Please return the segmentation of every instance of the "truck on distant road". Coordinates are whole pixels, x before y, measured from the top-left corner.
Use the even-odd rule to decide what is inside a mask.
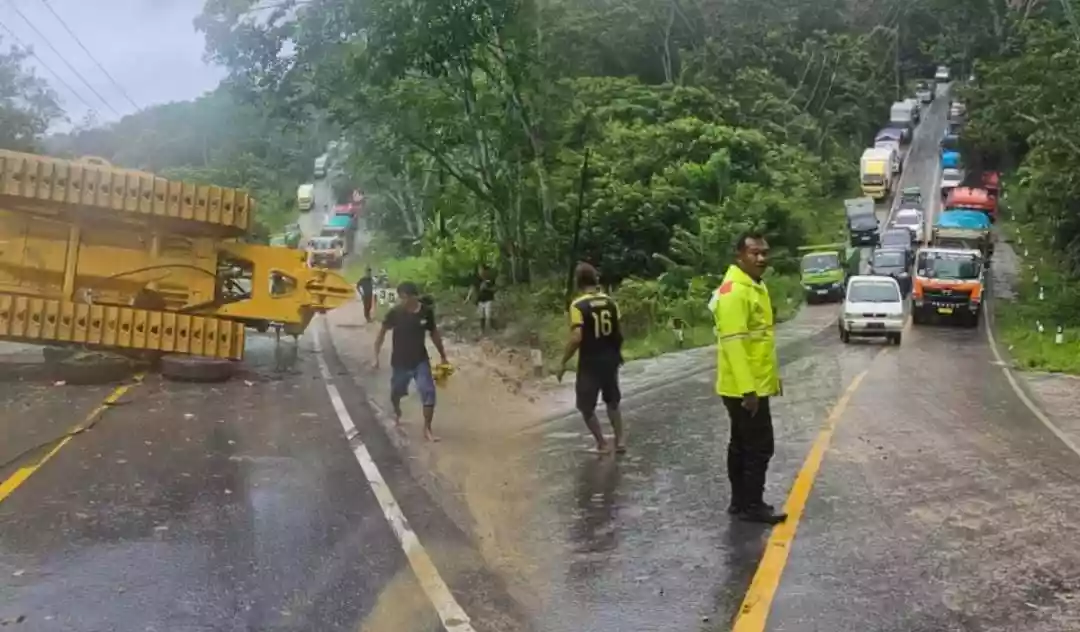
[[[890,108],[890,116],[889,123],[891,127],[898,127],[902,129],[905,134],[901,140],[905,143],[911,140],[916,123],[916,108],[918,107],[914,100],[895,101]]]
[[[980,251],[972,249],[929,247],[920,250],[916,256],[915,271],[912,290],[912,320],[915,325],[925,324],[936,318],[944,317],[957,320],[969,327],[977,327],[982,306],[985,283],[985,259]]]
[[[297,199],[298,207],[301,212],[306,212],[312,209],[314,202],[314,185],[309,183],[307,184],[302,184],[298,187],[297,194]]]
[[[870,196],[845,200],[845,212],[847,219],[851,245],[855,247],[863,246],[876,247],[879,242],[879,224],[875,210],[874,200]]]
[[[859,257],[858,249],[850,248],[844,243],[799,247],[798,251],[803,252],[800,265],[802,285],[806,293],[806,302],[809,304],[819,300],[838,300],[843,297],[844,289],[848,277],[858,273]]]
[[[355,224],[353,218],[348,215],[334,215],[323,226],[320,236],[329,237],[333,237],[341,240],[346,255],[350,254],[353,250],[355,230]]]
[[[860,158],[860,183],[863,194],[877,200],[883,200],[888,194],[891,188],[895,155],[895,151],[885,148],[867,148]]]
[[[981,225],[975,216],[976,212],[966,211],[954,211],[950,213],[944,213],[932,232],[932,243],[934,247],[973,250],[979,251],[987,263],[992,255],[992,234],[988,223]]]
[[[339,269],[343,267],[346,253],[343,241],[337,237],[327,236],[321,236],[310,239],[307,245],[307,263],[309,268]]]

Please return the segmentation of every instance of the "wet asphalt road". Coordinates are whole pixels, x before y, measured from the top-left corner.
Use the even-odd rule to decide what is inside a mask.
[[[98,425],[63,448],[0,505],[0,623],[20,621],[22,630],[128,631],[401,630],[443,630],[435,612],[420,587],[345,440],[310,350],[252,335],[245,374],[223,385],[176,384],[149,377],[105,413]],[[369,411],[356,394],[343,392],[345,402],[393,493],[452,590],[480,630],[521,630],[521,626],[497,579],[487,573],[465,537],[413,483],[395,451],[381,438]],[[60,434],[93,408],[112,389],[0,383],[2,447],[0,461]],[[7,467],[0,477],[9,478],[15,467]],[[329,351],[331,368],[341,371]]]

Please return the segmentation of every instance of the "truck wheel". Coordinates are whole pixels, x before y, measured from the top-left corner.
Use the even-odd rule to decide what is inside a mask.
[[[912,325],[920,325],[924,324],[925,320],[924,316],[922,315],[921,311],[917,310],[912,310]]]
[[[193,382],[224,382],[231,378],[235,371],[237,363],[233,361],[224,359],[176,354],[171,354],[162,357],[160,366],[162,375],[166,378],[174,381]]]
[[[842,343],[846,344],[850,343],[850,333],[844,329],[841,324],[839,327],[840,338]]]
[[[902,341],[902,333],[895,333],[890,336],[890,341],[892,345],[900,346]]]
[[[979,320],[980,312],[975,312],[966,317],[965,316],[964,325],[967,328],[977,328],[979,324]]]

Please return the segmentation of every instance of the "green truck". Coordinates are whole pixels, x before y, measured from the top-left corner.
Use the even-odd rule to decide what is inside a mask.
[[[284,232],[272,235],[269,240],[271,246],[285,247],[295,249],[299,249],[302,237],[302,233],[299,224],[294,223],[286,226]]]
[[[806,293],[807,304],[822,301],[838,301],[843,299],[848,277],[859,273],[860,250],[844,243],[799,247],[798,251],[803,253],[800,264],[801,282]]]

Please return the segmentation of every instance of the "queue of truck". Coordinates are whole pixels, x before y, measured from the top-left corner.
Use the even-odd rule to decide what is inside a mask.
[[[844,306],[837,321],[841,339],[846,343],[854,336],[877,336],[899,345],[903,323],[902,301],[909,296],[912,324],[923,325],[945,318],[977,328],[983,303],[987,270],[994,250],[993,226],[999,212],[1000,174],[990,171],[965,170],[960,147],[960,139],[967,113],[964,103],[953,99],[949,109],[949,125],[940,143],[941,190],[941,209],[931,229],[925,230],[926,200],[918,186],[902,190],[888,226],[881,228],[873,212],[873,200],[888,197],[891,169],[884,169],[882,154],[867,149],[859,168],[865,197],[845,201],[851,246],[868,246],[874,249],[869,260],[870,275],[860,276],[849,275],[843,290]],[[903,142],[912,136],[903,134],[905,128],[913,129],[917,119],[906,101],[893,104],[889,127],[879,132],[878,143],[896,140]],[[927,104],[936,98],[931,81],[919,81],[914,101]],[[936,84],[949,83],[949,68],[940,66],[935,74]]]

